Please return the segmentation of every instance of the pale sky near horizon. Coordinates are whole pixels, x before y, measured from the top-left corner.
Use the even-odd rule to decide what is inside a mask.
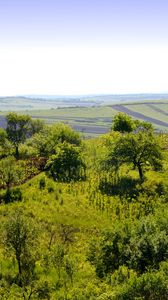
[[[162,0],[158,1],[143,0],[139,1],[123,0],[114,1],[106,0],[81,0],[65,0],[59,1],[45,0],[0,0],[0,96],[28,94],[67,95],[122,93],[153,93],[168,92],[167,72],[168,68],[168,3]]]

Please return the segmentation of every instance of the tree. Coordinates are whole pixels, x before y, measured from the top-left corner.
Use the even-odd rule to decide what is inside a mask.
[[[161,161],[162,159],[161,148],[157,139],[154,135],[151,130],[148,131],[140,131],[136,133],[129,133],[123,136],[121,136],[115,144],[113,149],[109,149],[108,155],[104,162],[104,163],[110,170],[110,167],[116,170],[124,163],[133,164],[134,168],[138,168],[139,175],[141,182],[144,178],[145,167],[151,166],[157,169],[161,168]]]
[[[67,125],[60,123],[59,124],[55,124],[51,126],[44,126],[42,130],[39,133],[35,134],[29,142],[29,145],[33,146],[37,151],[38,154],[43,157],[48,157],[53,154],[56,154],[56,149],[57,145],[61,143],[66,142],[73,145],[79,146],[81,143],[81,141],[79,133],[75,132],[72,128]]]
[[[2,128],[0,128],[0,158],[2,158],[8,155],[9,155],[10,151],[11,145],[10,141],[7,138],[7,132]]]
[[[43,129],[45,126],[44,121],[40,119],[31,119],[30,122],[30,136],[34,135],[34,134],[38,133],[43,130]]]
[[[56,141],[58,143],[62,143],[66,141],[67,143],[78,146],[81,144],[81,140],[80,135],[79,133],[74,131],[71,127],[67,125],[62,123],[57,123],[59,124],[54,124],[50,129],[50,137],[52,141]]]
[[[131,116],[128,115],[124,113],[119,113],[117,114],[116,114],[112,123],[112,129],[113,131],[117,131],[123,133],[127,133],[132,132],[134,131],[135,133],[141,131],[153,131],[153,125],[150,123],[145,121],[135,120],[132,119]]]
[[[30,131],[30,123],[31,119],[30,116],[26,115],[19,115],[15,113],[10,113],[6,116],[7,122],[7,128],[6,130],[8,138],[11,141],[15,148],[15,156],[18,160],[19,156],[19,145],[25,141]]]
[[[13,157],[6,157],[8,158],[1,159],[0,162],[0,186],[7,187],[5,188],[9,189],[13,183],[17,183],[18,180],[18,176],[15,162],[15,158]]]
[[[0,128],[0,145],[3,145],[5,143],[7,136],[7,135],[6,131],[2,128]]]
[[[49,172],[50,175],[56,180],[68,182],[72,180],[77,180],[81,178],[85,171],[85,165],[82,159],[81,154],[79,148],[66,142],[65,142],[61,144],[60,143],[56,150],[56,154],[51,156],[47,163],[46,168]]]
[[[27,220],[23,215],[22,211],[16,211],[10,218],[7,222],[5,226],[5,232],[4,243],[7,249],[14,257],[17,263],[18,270],[17,281],[18,285],[23,286],[28,285],[31,281],[34,275],[35,263],[35,257],[33,254],[33,249],[35,245],[36,238],[35,231],[30,221]]]
[[[112,123],[112,130],[121,132],[122,133],[126,132],[130,132],[134,130],[135,126],[134,122],[130,116],[126,114],[122,113],[117,113],[119,114],[116,114]]]
[[[105,276],[110,273],[113,273],[121,267],[125,265],[128,268],[142,274],[150,270],[157,270],[159,267],[161,262],[166,261],[168,257],[168,244],[167,233],[165,229],[157,223],[153,216],[150,216],[150,218],[141,220],[135,224],[129,221],[125,221],[125,223],[120,224],[111,230],[107,230],[102,233],[99,238],[93,237],[90,244],[87,258],[95,268],[97,275],[101,278]]]

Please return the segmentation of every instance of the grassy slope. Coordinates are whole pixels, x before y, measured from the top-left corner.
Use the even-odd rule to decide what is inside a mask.
[[[129,109],[131,109],[133,111],[137,111],[147,116],[152,117],[159,120],[163,121],[168,122],[168,115],[167,117],[164,113],[165,107],[163,111],[164,112],[158,111],[157,111],[153,108],[162,108],[162,107],[161,103],[160,105],[156,105],[150,106],[147,104],[136,105],[132,104],[133,105],[129,105]],[[168,105],[167,106],[168,108]]]
[[[142,197],[136,202],[123,201],[117,197],[102,195],[98,189],[99,174],[94,170],[98,160],[103,153],[102,145],[100,140],[91,140],[86,142],[86,153],[88,172],[88,180],[84,182],[71,183],[67,184],[54,182],[53,180],[48,178],[42,173],[21,186],[23,197],[23,202],[4,205],[0,206],[1,223],[3,223],[10,212],[22,208],[25,214],[32,218],[40,228],[39,238],[40,242],[38,246],[41,252],[48,246],[50,239],[51,231],[56,230],[57,233],[62,224],[69,225],[77,230],[74,235],[74,242],[70,244],[69,255],[74,259],[76,268],[75,275],[75,285],[70,287],[71,292],[78,289],[82,291],[87,291],[90,287],[91,291],[87,293],[95,293],[95,298],[89,297],[87,299],[97,299],[97,296],[109,289],[108,285],[102,285],[102,282],[97,279],[95,275],[94,268],[87,262],[86,257],[89,242],[103,230],[111,229],[119,223],[124,223],[128,218],[131,222],[135,222],[140,217],[146,215],[145,208],[155,210],[157,210],[161,203],[155,199],[148,199],[148,203],[144,206],[144,198]],[[166,184],[168,172],[167,158],[165,155],[165,169],[163,173],[158,173],[151,171],[147,172],[148,181],[147,186],[151,187],[154,182],[158,182],[163,179]],[[44,279],[54,283],[56,279],[55,271],[49,270],[47,274],[42,272],[41,275]],[[4,261],[2,251],[1,256],[2,260],[1,265],[2,271],[6,272],[7,266],[12,268],[12,258],[8,257]],[[129,169],[123,169],[121,173],[126,174],[137,178],[137,172]],[[40,190],[39,185],[40,178],[45,176],[46,184],[44,189]],[[61,290],[57,290],[51,299],[56,299]],[[41,257],[37,265],[42,267],[43,263]],[[58,234],[56,233],[56,237],[53,243],[56,242]],[[95,290],[93,292],[93,285]]]

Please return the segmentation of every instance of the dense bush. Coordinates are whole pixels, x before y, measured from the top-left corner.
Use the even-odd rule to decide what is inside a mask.
[[[83,159],[82,161],[81,153],[80,149],[68,143],[64,142],[57,147],[56,154],[51,156],[47,163],[46,168],[48,171],[50,176],[52,176],[54,180],[56,180],[64,182],[70,182],[71,180],[75,180],[84,179],[85,175],[85,165]]]
[[[132,228],[126,224],[118,228],[113,232],[105,232],[97,244],[94,240],[90,247],[90,250],[88,256],[89,261],[95,266],[96,272],[99,277],[105,277],[108,273],[112,273],[120,267],[120,266],[125,265],[129,268],[134,270],[140,274],[145,272],[150,269],[158,269],[161,262],[168,259],[168,231],[161,229],[152,219],[152,222],[146,221],[139,222],[138,226]]]
[[[5,194],[4,197],[4,201],[6,204],[9,203],[17,201],[22,201],[22,193],[20,189],[21,188],[16,188],[12,189],[7,189]]]

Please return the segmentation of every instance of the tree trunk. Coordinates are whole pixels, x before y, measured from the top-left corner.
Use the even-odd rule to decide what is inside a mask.
[[[16,159],[19,159],[19,149],[18,145],[16,145],[15,150],[15,155]]]
[[[143,181],[144,177],[142,168],[141,164],[139,164],[137,165],[138,169],[139,175],[141,181]]]
[[[16,257],[18,265],[19,280],[19,286],[23,287],[22,286],[22,281],[21,277],[22,273],[21,260],[20,256],[17,255]]]

